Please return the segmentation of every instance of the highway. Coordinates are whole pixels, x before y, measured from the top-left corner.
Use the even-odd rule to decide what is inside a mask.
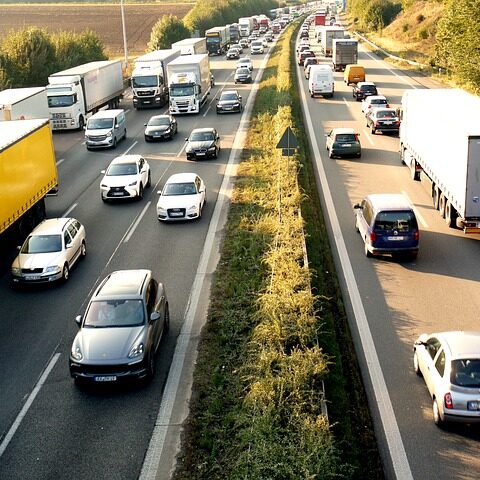
[[[127,140],[119,143],[116,150],[86,151],[82,132],[54,133],[59,176],[60,194],[47,200],[47,217],[73,216],[85,224],[87,239],[87,257],[75,266],[67,284],[16,290],[10,288],[8,271],[3,271],[0,281],[1,296],[0,309],[0,359],[3,367],[0,372],[1,409],[0,414],[0,479],[44,479],[61,478],[125,480],[139,478],[161,403],[163,392],[178,339],[189,305],[191,293],[210,224],[241,118],[238,114],[215,115],[215,100],[222,88],[238,88],[246,105],[252,85],[234,85],[233,75],[236,62],[213,57],[210,63],[217,83],[200,115],[177,117],[179,132],[172,142],[146,143],[143,138],[144,125],[150,116],[167,110],[133,110],[131,98],[126,98],[122,106],[127,112]],[[83,312],[94,287],[112,270],[148,267],[165,284],[170,306],[170,331],[162,341],[156,363],[156,376],[149,385],[108,386],[78,389],[70,377],[68,367],[70,347],[77,330],[74,317]],[[200,221],[165,224],[158,222],[156,215],[157,192],[172,173],[197,172],[207,184],[207,203]],[[114,157],[126,152],[143,154],[152,168],[152,187],[145,192],[143,200],[105,204],[100,200],[99,184],[103,170]],[[214,126],[220,131],[222,149],[217,160],[187,162],[184,151],[185,139],[194,127]],[[266,55],[254,56],[254,79]],[[7,261],[13,259],[15,251],[6,254]],[[222,233],[216,232],[217,243]]]
[[[478,318],[480,291],[479,236],[465,236],[461,231],[449,229],[437,211],[433,208],[430,196],[419,182],[412,182],[408,168],[401,164],[398,153],[399,137],[381,134],[373,135],[367,130],[360,103],[352,98],[352,88],[343,83],[343,73],[335,73],[335,99],[310,98],[302,67],[298,67],[299,86],[303,101],[305,122],[310,137],[320,196],[332,241],[335,258],[346,302],[353,337],[356,345],[388,479],[478,479],[480,470],[478,451],[479,429],[456,425],[446,430],[439,429],[433,423],[430,397],[422,379],[416,376],[412,367],[412,344],[420,333],[460,329],[478,329]],[[419,256],[415,262],[399,262],[386,258],[365,258],[362,240],[355,230],[352,206],[369,193],[405,193],[415,207],[421,230]],[[367,80],[375,82],[380,94],[384,94],[394,106],[399,106],[403,90],[410,88],[440,88],[426,78],[394,68],[361,48],[358,62],[365,66]],[[325,134],[335,127],[353,127],[359,132],[362,146],[362,159],[329,159],[325,147]],[[319,51],[319,46],[310,34],[313,50]]]

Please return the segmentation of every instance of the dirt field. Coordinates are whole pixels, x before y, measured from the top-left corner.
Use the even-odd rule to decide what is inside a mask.
[[[37,26],[46,29],[50,32],[65,30],[80,32],[88,28],[97,33],[104,43],[108,54],[114,57],[123,55],[123,38],[120,6],[110,5],[40,5],[0,5],[0,40],[12,29],[17,29],[27,26]],[[125,16],[127,43],[129,55],[139,54],[145,52],[153,25],[164,15],[170,13],[182,19],[194,5],[177,3],[158,5],[125,5]]]

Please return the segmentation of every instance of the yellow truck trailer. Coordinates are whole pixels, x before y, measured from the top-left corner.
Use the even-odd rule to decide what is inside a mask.
[[[58,179],[53,141],[48,119],[37,119],[35,120],[14,120],[0,123],[0,237],[16,238],[25,237],[45,216],[45,205],[44,200],[47,194],[56,191],[58,183]]]

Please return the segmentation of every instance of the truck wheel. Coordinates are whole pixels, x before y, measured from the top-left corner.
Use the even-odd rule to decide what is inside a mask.
[[[445,221],[448,227],[451,228],[456,228],[456,220],[458,215],[455,209],[450,202],[451,201],[447,201],[445,207]]]
[[[439,201],[440,191],[437,186],[435,186],[433,187],[432,196],[432,203],[435,210],[438,210],[439,208]]]
[[[85,123],[84,120],[83,116],[80,116],[79,121],[79,130],[83,130],[84,128]]]
[[[440,193],[439,202],[439,211],[442,218],[445,218],[446,203],[447,201],[443,193]]]

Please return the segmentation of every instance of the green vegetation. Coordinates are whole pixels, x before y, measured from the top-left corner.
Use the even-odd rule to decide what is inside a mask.
[[[368,31],[381,31],[385,26],[389,25],[401,10],[402,6],[400,2],[393,0],[348,0],[347,2],[349,15],[354,18],[355,28]]]
[[[60,32],[56,34],[49,34],[47,30],[34,27],[28,27],[23,29],[10,32],[0,46],[0,89],[13,87],[17,88],[44,85],[48,83],[48,77],[51,73],[91,61],[108,59],[104,53],[102,44],[96,34],[88,30],[78,34],[70,32]]]
[[[362,387],[348,333],[318,199],[312,167],[309,161],[297,90],[294,80],[293,31],[291,27],[273,50],[257,95],[250,131],[232,198],[225,238],[212,292],[208,321],[203,331],[195,373],[190,417],[187,421],[183,452],[175,479],[256,479],[381,479],[382,475]],[[297,125],[296,134],[300,144],[299,155],[284,158],[275,147],[286,126]],[[324,383],[329,407],[330,427],[322,409]],[[310,268],[306,268],[304,250],[306,240]],[[305,192],[299,185],[299,178],[305,187]],[[342,348],[336,341],[342,337]]]
[[[190,37],[190,32],[184,25],[184,23],[175,16],[170,14],[171,15],[164,15],[153,27],[148,45],[149,50],[165,49],[169,49],[174,42]]]

